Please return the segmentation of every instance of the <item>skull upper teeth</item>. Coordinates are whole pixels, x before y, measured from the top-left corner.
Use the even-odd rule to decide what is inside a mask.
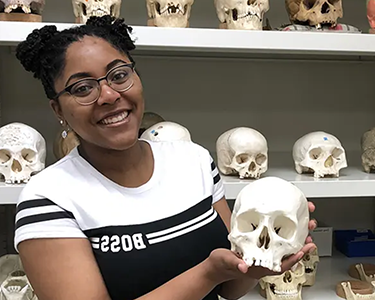
[[[11,13],[12,11],[17,9],[20,8],[22,9],[24,13],[29,14],[31,13],[31,11],[30,7],[27,6],[23,4],[11,4],[7,6],[6,6],[4,10],[5,13]]]

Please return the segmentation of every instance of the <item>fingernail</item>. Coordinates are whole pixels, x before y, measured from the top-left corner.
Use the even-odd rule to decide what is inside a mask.
[[[298,257],[297,255],[298,260],[301,260],[303,258],[304,254],[303,252],[299,252]]]
[[[310,255],[316,248],[316,247],[312,247],[309,251]]]

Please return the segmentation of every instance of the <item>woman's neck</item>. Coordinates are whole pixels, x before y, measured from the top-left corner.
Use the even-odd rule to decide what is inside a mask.
[[[102,174],[111,180],[124,187],[138,187],[146,183],[152,176],[154,168],[154,161],[152,151],[150,145],[146,142],[140,141],[138,140],[131,148],[121,151],[105,149],[91,144],[81,143],[78,149],[80,155]]]

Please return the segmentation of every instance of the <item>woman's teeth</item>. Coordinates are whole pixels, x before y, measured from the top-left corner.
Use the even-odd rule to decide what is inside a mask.
[[[117,123],[123,121],[129,114],[129,112],[127,111],[120,114],[113,116],[107,118],[102,120],[100,123],[105,124],[105,125]]]

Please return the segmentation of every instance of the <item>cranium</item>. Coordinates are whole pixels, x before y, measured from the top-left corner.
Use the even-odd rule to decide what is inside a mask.
[[[269,9],[269,0],[215,0],[214,2],[215,4],[217,15],[221,23],[225,25],[224,28],[230,29],[263,30],[263,21],[264,15]]]
[[[74,14],[76,18],[76,22],[85,24],[91,16],[97,16],[99,17],[105,15],[110,15],[117,18],[120,16],[121,0],[72,0]]]
[[[361,156],[362,165],[365,172],[369,173],[372,171],[371,170],[375,169],[375,127],[363,133],[361,140],[362,155]]]
[[[149,128],[150,127],[158,123],[165,121],[161,116],[156,113],[152,112],[145,112],[143,115],[142,122],[139,131],[139,138],[143,133],[143,132]]]
[[[146,0],[146,4],[148,13],[149,21],[149,25],[160,27],[179,27],[184,28],[189,27],[189,22],[192,6],[194,4],[194,0]]]
[[[33,128],[25,124],[19,123],[11,123],[0,128],[0,172],[5,178],[6,183],[18,183],[27,182],[30,178],[31,175],[40,171],[45,168],[46,148],[46,144],[45,140],[41,134]]]
[[[42,15],[43,9],[45,4],[45,0],[0,0],[0,12],[10,13],[15,12],[22,12],[26,14],[31,14]]]
[[[277,300],[281,299],[296,300],[302,300],[302,287],[306,279],[305,274],[305,269],[302,262],[298,262],[294,270],[289,270],[280,275],[268,276],[261,278],[259,282],[261,289],[262,289],[261,294],[267,298],[267,300]]]
[[[345,151],[340,142],[335,136],[321,131],[312,132],[305,135],[296,141],[293,147],[293,157],[296,171],[300,174],[310,172],[314,172],[314,177],[318,178],[328,175],[339,177],[339,171],[347,166]]]
[[[302,285],[307,286],[312,286],[315,284],[317,269],[319,261],[320,261],[317,248],[315,248],[315,250],[311,253],[309,253],[305,254],[302,260],[305,270],[305,274],[306,280],[304,284]]]
[[[218,168],[223,175],[238,174],[240,178],[252,178],[257,179],[268,170],[268,150],[267,141],[263,135],[255,129],[243,127],[238,127],[225,132],[217,138],[216,147],[218,164]]]
[[[163,121],[165,122],[160,122],[152,126],[145,130],[141,136],[142,139],[153,141],[191,141],[191,137],[190,133],[187,128],[179,124],[173,122],[167,121]]]
[[[228,237],[231,244],[231,250],[237,253],[250,266],[261,266],[277,272],[281,272],[281,262],[284,257],[297,252],[304,246],[308,233],[309,214],[307,200],[302,192],[295,185],[277,177],[266,177],[252,182],[243,188],[237,196],[231,218],[231,230]]]
[[[343,17],[342,0],[285,0],[285,4],[287,12],[288,12],[290,21],[295,24],[300,24],[314,26],[320,28],[324,25],[328,25],[332,27],[336,26],[338,19]]]

